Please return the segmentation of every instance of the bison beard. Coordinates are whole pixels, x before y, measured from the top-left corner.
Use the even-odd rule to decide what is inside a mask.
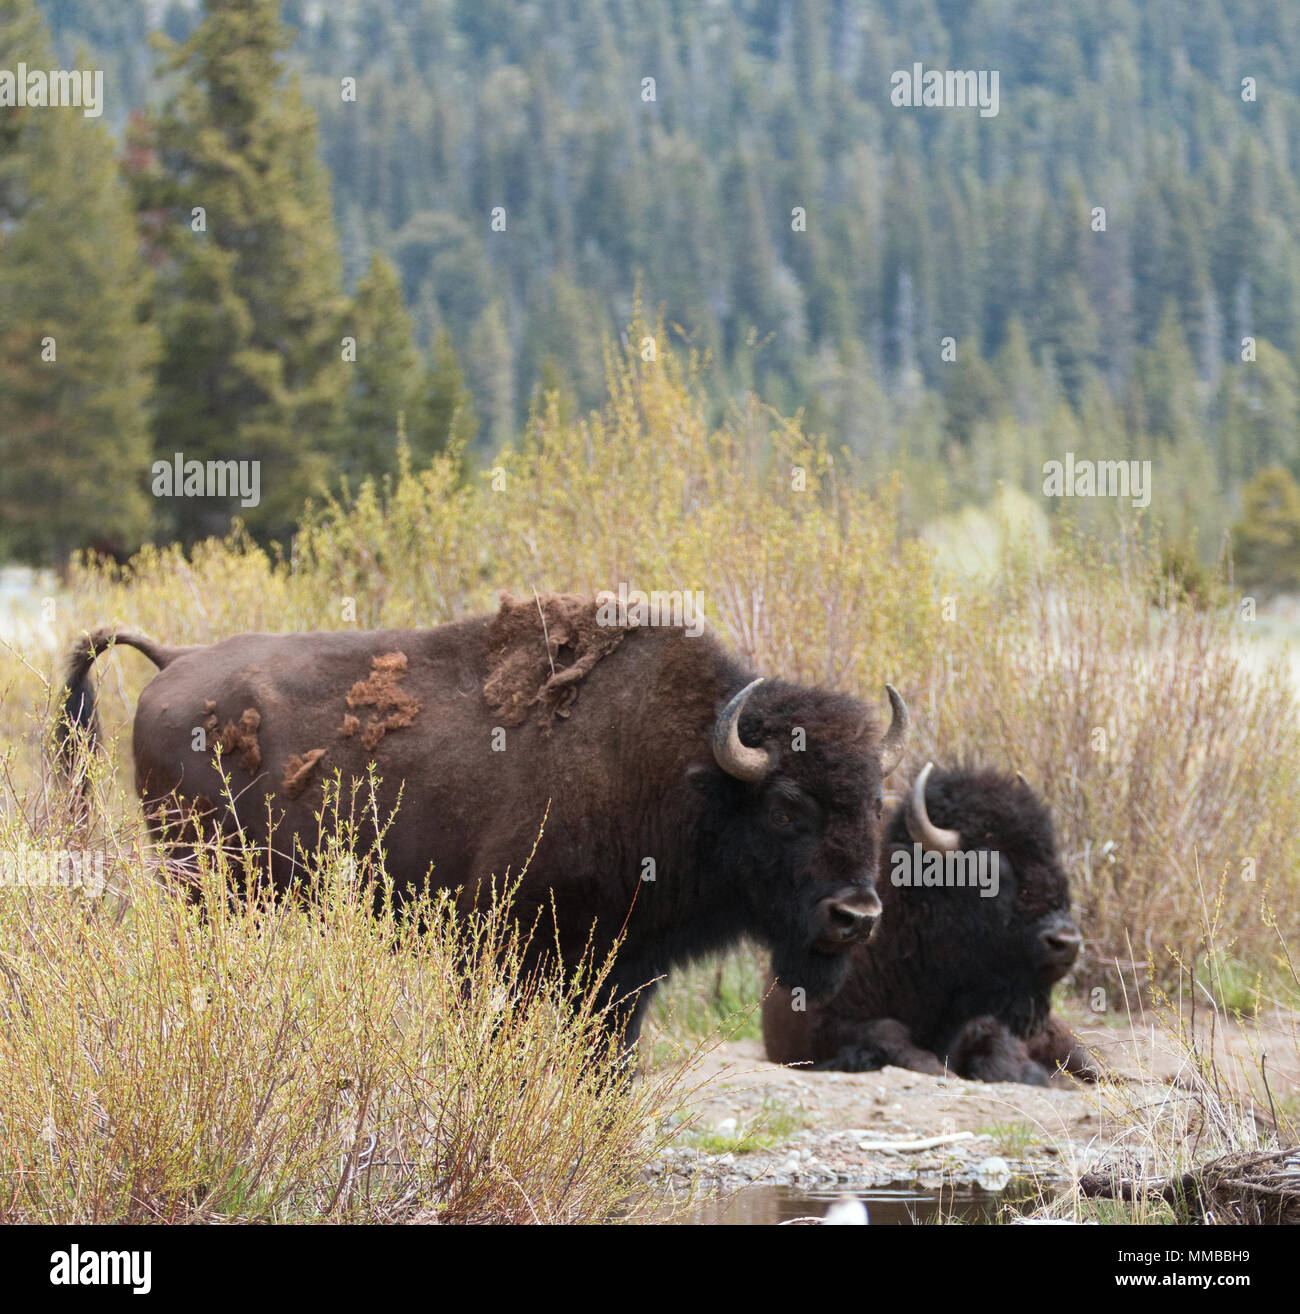
[[[336,774],[346,792],[373,767],[379,778],[376,813],[397,813],[381,844],[398,897],[428,877],[470,907],[488,878],[520,871],[537,845],[514,899],[515,916],[544,928],[546,941],[535,935],[532,963],[578,964],[590,946],[600,958],[622,937],[610,985],[610,998],[627,1001],[620,1023],[633,1043],[656,980],[674,966],[753,935],[816,995],[832,992],[842,981],[849,951],[868,931],[879,906],[873,888],[879,849],[878,790],[903,753],[907,711],[892,689],[893,721],[882,737],[867,707],[844,695],[751,678],[709,634],[691,638],[680,627],[618,628],[597,623],[597,600],[571,595],[502,597],[499,612],[426,630],[236,636],[207,647],[166,648],[138,635],[102,629],[76,645],[67,673],[65,759],[75,758],[79,729],[95,737],[92,662],[113,641],[140,649],[162,670],[139,698],[133,740],[137,790],[156,835],[165,815],[193,816],[200,798],[206,833],[242,831],[265,855],[266,875],[281,890],[303,875],[297,844],[315,845],[323,788]],[[232,777],[227,792],[211,750],[195,751],[194,729],[208,724],[228,750],[218,765]],[[790,748],[795,726],[804,730],[802,751]],[[358,846],[376,844],[374,832],[361,829]]]
[[[890,1064],[941,1075],[945,1070],[970,1079],[1045,1084],[1058,1066],[1088,1080],[1099,1074],[1081,1044],[1050,1011],[1050,988],[1073,964],[1080,938],[1069,917],[1069,892],[1046,809],[1022,779],[969,769],[930,773],[928,766],[889,821],[878,883],[884,909],[877,933],[854,953],[845,984],[834,997],[799,1013],[787,987],[803,984],[796,971],[788,975],[773,956],[773,975],[780,984],[769,991],[762,1010],[767,1057],[778,1062],[809,1062],[819,1068],[868,1072]],[[979,889],[894,885],[892,872],[912,871],[915,844],[928,853],[984,850],[998,853],[1000,886],[996,897],[982,898]]]
[[[844,954],[830,955],[802,949],[797,945],[777,943],[772,956],[772,970],[781,980],[795,980],[801,982],[811,999],[826,999],[838,992],[846,982],[850,965],[850,956]]]

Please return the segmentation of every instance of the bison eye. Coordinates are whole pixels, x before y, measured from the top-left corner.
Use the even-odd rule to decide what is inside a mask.
[[[818,808],[813,800],[797,796],[793,789],[781,788],[771,792],[764,802],[761,814],[764,823],[783,839],[804,835],[817,827]]]

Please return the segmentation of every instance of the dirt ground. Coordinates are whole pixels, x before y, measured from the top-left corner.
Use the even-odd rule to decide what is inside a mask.
[[[1080,1015],[1066,1015],[1070,1025],[1119,1079],[1108,1087],[1091,1087],[1060,1073],[1048,1088],[937,1077],[892,1067],[861,1074],[808,1071],[767,1063],[758,1040],[726,1043],[697,1060],[689,1076],[700,1085],[692,1124],[652,1172],[668,1183],[684,1185],[693,1178],[727,1189],[754,1182],[811,1188],[867,1187],[912,1180],[922,1187],[968,1184],[991,1186],[1030,1175],[1066,1179],[1139,1142],[1130,1111],[1143,1108],[1172,1136],[1188,1135],[1187,1113],[1195,1106],[1196,1068],[1186,1049],[1151,1019],[1101,1026]],[[1213,1049],[1225,1078],[1244,1091],[1243,1071],[1256,1071],[1265,1053],[1271,1093],[1294,1113],[1300,1092],[1300,1055],[1296,1018],[1282,1017],[1259,1023],[1217,1024]],[[1202,1039],[1202,1055],[1211,1049],[1208,1027]]]

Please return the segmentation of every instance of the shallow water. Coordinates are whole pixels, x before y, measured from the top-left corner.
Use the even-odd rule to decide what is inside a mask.
[[[908,1225],[946,1221],[959,1221],[968,1223],[995,1222],[1001,1208],[1019,1199],[1016,1190],[987,1191],[975,1186],[946,1187],[938,1190],[922,1188],[910,1182],[886,1187],[876,1187],[850,1192],[866,1205],[870,1225]],[[807,1191],[793,1186],[755,1185],[662,1218],[666,1223],[702,1225],[776,1225],[802,1218],[821,1218],[833,1204],[847,1193],[845,1188]]]

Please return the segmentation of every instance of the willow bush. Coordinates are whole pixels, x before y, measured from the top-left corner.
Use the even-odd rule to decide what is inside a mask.
[[[156,873],[137,836],[107,852],[104,891],[12,886],[0,896],[0,1223],[233,1222],[584,1222],[636,1216],[649,1205],[642,1169],[667,1143],[687,1092],[675,1067],[635,1082],[607,1046],[596,992],[609,966],[589,962],[570,985],[521,974],[525,935],[509,916],[511,885],[476,913],[464,913],[444,894],[425,891],[396,910],[380,859],[352,860],[350,821],[325,807],[321,848],[300,903],[224,896],[246,855],[202,850],[189,876],[204,895],[201,906]],[[0,843],[9,854],[67,843],[68,834],[37,834],[12,815],[0,822]]]

